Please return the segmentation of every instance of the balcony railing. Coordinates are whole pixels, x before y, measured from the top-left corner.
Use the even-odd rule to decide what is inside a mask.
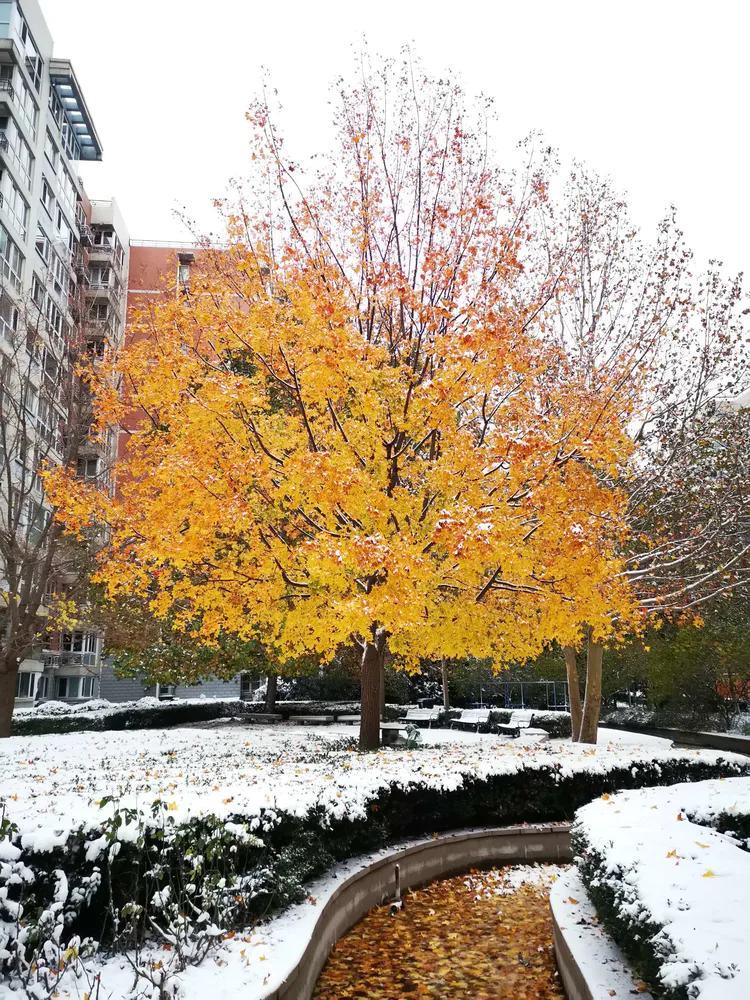
[[[55,669],[62,667],[98,667],[98,652],[73,652],[53,650],[44,650],[42,656],[42,661],[45,667]]]

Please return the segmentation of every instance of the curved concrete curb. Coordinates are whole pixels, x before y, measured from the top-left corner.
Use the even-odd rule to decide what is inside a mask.
[[[637,983],[627,960],[613,940],[599,923],[595,909],[577,870],[569,869],[553,886],[550,895],[550,905],[553,927],[553,939],[558,969],[568,1000],[610,1000],[612,996],[621,997],[637,995],[644,1000],[653,1000],[650,993],[643,991],[642,984]]]
[[[399,864],[402,891],[471,868],[518,862],[571,861],[569,823],[500,828],[436,836],[432,839],[392,853],[353,875],[338,887],[320,912],[310,940],[298,964],[278,987],[263,996],[263,1000],[309,1000],[321,971],[335,942],[372,908],[385,902],[394,893],[394,865]]]

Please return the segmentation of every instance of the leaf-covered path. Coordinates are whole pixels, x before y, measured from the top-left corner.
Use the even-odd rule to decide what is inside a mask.
[[[446,1000],[565,1000],[555,965],[547,889],[561,869],[550,865],[493,869],[436,882],[407,895],[403,911],[391,918],[387,906],[375,908],[337,944],[320,978],[314,1000],[346,1000],[351,997],[372,1000],[402,1000],[410,997]]]

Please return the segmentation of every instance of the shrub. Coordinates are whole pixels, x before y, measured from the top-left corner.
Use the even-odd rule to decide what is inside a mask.
[[[737,946],[736,921],[741,920],[741,901],[750,889],[741,848],[748,849],[750,830],[750,792],[746,778],[644,790],[590,803],[578,813],[571,835],[576,862],[598,917],[628,957],[640,977],[650,983],[654,996],[664,1000],[687,1000],[698,996],[715,997],[747,995],[743,989],[750,980],[742,951]],[[719,875],[730,881],[709,896],[701,880]],[[695,824],[729,834],[735,840],[716,840],[699,834]],[[727,907],[726,915],[717,911],[717,900]],[[731,989],[725,984],[734,978]]]

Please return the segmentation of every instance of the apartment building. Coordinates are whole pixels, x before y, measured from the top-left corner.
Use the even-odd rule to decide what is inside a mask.
[[[22,532],[26,540],[45,526],[50,515],[37,474],[40,454],[46,461],[61,461],[71,414],[69,405],[53,384],[62,367],[72,370],[72,343],[96,360],[123,342],[125,323],[129,236],[115,201],[89,201],[78,173],[78,162],[101,160],[102,147],[79,82],[70,61],[53,56],[53,41],[37,0],[0,0],[0,358],[3,392],[22,395],[20,406],[6,408],[5,423],[23,421],[24,428],[11,434],[17,454],[5,454],[6,465],[13,468],[14,484],[5,490],[0,519],[13,520],[12,531]],[[42,698],[83,699],[98,695],[101,665],[101,636],[94,630],[84,629],[49,635],[27,650],[18,674],[16,697],[23,703]],[[116,433],[101,439],[87,435],[77,448],[78,474],[111,488],[108,472],[117,448]],[[0,625],[8,607],[8,570],[0,558]],[[71,581],[50,580],[50,596]]]

